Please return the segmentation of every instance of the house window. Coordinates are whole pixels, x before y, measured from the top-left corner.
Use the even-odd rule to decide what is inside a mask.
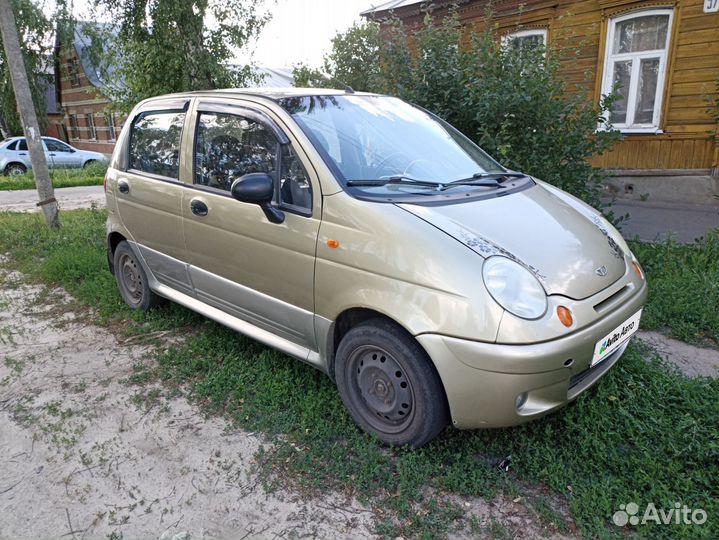
[[[96,140],[96,129],[95,125],[94,114],[92,113],[88,113],[87,115],[86,113],[86,118],[88,127],[89,139],[92,140]]]
[[[116,128],[114,116],[111,112],[106,114],[106,121],[108,129],[108,141],[116,141]]]
[[[639,12],[611,19],[609,24],[602,92],[605,96],[616,90],[618,98],[611,111],[610,118],[615,127],[623,131],[632,132],[658,132],[667,64],[667,54],[672,22],[672,10],[664,9]]]
[[[68,75],[70,79],[71,85],[72,87],[76,87],[80,86],[79,71],[78,62],[76,58],[70,58],[68,61]]]
[[[79,139],[79,132],[77,118],[76,114],[69,115],[70,131],[70,139]]]
[[[547,29],[533,29],[518,31],[504,36],[503,41],[504,46],[513,49],[535,49],[539,47],[545,47],[547,43]]]

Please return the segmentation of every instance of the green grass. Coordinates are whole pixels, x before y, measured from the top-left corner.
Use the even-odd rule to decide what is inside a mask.
[[[632,242],[631,247],[647,274],[649,286],[649,302],[643,313],[642,324],[643,329],[655,329],[665,331],[671,336],[687,342],[719,344],[719,228],[692,244],[680,244],[672,240],[654,244]]]
[[[55,188],[68,187],[85,186],[102,185],[107,165],[98,163],[90,165],[86,168],[82,169],[59,169],[50,171],[53,185]],[[32,189],[36,189],[35,179],[33,174],[30,172],[20,176],[8,176],[0,175],[0,191]]]
[[[62,212],[64,227],[59,232],[46,229],[39,215],[0,214],[0,253],[10,253],[11,266],[25,272],[29,279],[62,285],[80,301],[95,308],[99,321],[131,332],[162,328],[194,329],[186,342],[159,355],[155,364],[137,366],[133,379],[140,391],[147,380],[160,380],[166,392],[184,392],[210,413],[222,415],[238,427],[266,435],[271,442],[255,458],[267,486],[288,485],[311,492],[338,488],[371,503],[376,510],[376,531],[388,537],[435,538],[463,524],[463,507],[442,494],[493,498],[501,494],[512,499],[521,495],[551,533],[569,528],[544,497],[526,496],[523,484],[536,484],[551,497],[565,500],[580,532],[589,537],[624,538],[628,532],[651,538],[719,538],[719,380],[688,379],[651,357],[650,352],[631,345],[621,362],[596,386],[560,412],[524,426],[509,429],[462,432],[449,428],[436,440],[421,450],[386,449],[354,427],[329,379],[310,367],[171,304],[147,314],[130,312],[120,301],[113,278],[107,272],[104,251],[104,211]],[[629,501],[669,509],[677,502],[707,511],[708,521],[702,526],[648,524],[619,529],[610,524],[612,514]],[[512,536],[500,522],[493,522],[482,532],[493,537]],[[500,472],[494,464],[510,453],[514,461],[509,474]],[[650,281],[656,280],[652,264],[645,265]],[[674,258],[672,248],[665,256]]]

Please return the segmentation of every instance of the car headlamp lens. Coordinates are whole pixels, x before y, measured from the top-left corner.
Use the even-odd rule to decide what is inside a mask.
[[[495,256],[485,260],[483,267],[483,277],[485,285],[493,298],[505,309],[516,316],[527,319],[535,319],[541,317],[547,310],[547,299],[545,291],[534,275],[521,265],[505,257]]]

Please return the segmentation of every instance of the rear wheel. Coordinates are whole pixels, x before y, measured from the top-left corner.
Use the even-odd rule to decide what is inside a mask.
[[[445,394],[438,375],[426,354],[413,338],[397,325],[382,319],[373,319],[351,329],[342,339],[338,348],[335,366],[335,374],[339,391],[346,407],[357,424],[364,430],[374,435],[386,444],[419,447],[430,441],[447,425],[449,417]]]
[[[138,309],[147,310],[159,304],[162,299],[149,288],[147,276],[129,245],[126,241],[122,241],[115,247],[114,258],[114,270],[119,289],[123,300],[133,309]]]
[[[23,175],[27,172],[27,168],[23,165],[19,163],[12,163],[7,165],[5,169],[5,174],[8,176],[19,176]]]

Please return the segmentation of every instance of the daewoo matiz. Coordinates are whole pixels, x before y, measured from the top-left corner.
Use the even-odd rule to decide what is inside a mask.
[[[149,309],[163,296],[325,371],[336,383],[346,408],[359,426],[388,444],[420,446],[435,437],[449,422],[461,429],[515,425],[561,408],[591,386],[617,362],[637,328],[648,291],[641,268],[619,233],[596,211],[561,190],[519,172],[507,170],[442,119],[393,97],[319,89],[246,89],[169,95],[143,101],[130,115],[119,138],[106,178],[108,259],[124,300],[133,308]]]

